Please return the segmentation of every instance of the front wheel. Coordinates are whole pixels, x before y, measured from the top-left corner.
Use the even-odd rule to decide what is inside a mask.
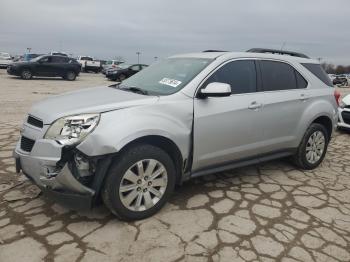
[[[123,74],[122,74],[118,77],[118,81],[121,82],[126,79],[126,76]]]
[[[326,128],[322,125],[317,123],[313,123],[307,130],[302,140],[294,157],[294,161],[297,166],[303,169],[310,170],[316,168],[323,160],[325,156],[327,150],[329,139],[329,135]]]
[[[160,148],[145,144],[130,148],[119,157],[111,167],[106,179],[102,193],[103,200],[107,207],[119,218],[126,221],[143,219],[153,215],[161,209],[169,198],[174,189],[175,183],[175,169],[174,164],[169,155]]]
[[[25,69],[23,70],[22,70],[21,74],[21,78],[25,80],[28,80],[32,78],[32,73],[29,69]]]

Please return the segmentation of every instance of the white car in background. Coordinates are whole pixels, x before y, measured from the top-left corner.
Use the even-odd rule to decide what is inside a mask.
[[[350,130],[350,95],[348,95],[344,97],[341,102],[338,109],[339,116],[338,117],[338,128],[344,128]]]
[[[101,70],[101,62],[96,60],[93,59],[95,58],[88,56],[79,56],[77,59],[77,60],[81,65],[81,71],[88,72],[88,71],[92,71],[96,73],[100,72]]]
[[[12,59],[12,58],[9,53],[1,52],[0,53],[0,68],[7,68],[8,65],[13,62]]]
[[[116,60],[109,60],[103,65],[102,66],[102,73],[105,74],[108,69],[112,69],[117,68],[120,64],[124,63],[124,61]]]

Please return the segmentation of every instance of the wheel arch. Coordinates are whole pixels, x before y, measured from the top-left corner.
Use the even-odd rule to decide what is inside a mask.
[[[331,118],[325,115],[320,115],[322,116],[319,116],[312,121],[312,123],[317,123],[323,125],[326,129],[327,131],[328,141],[330,140],[333,130],[333,124]]]
[[[328,134],[328,139],[330,139],[337,120],[336,121],[337,115],[337,111],[333,104],[327,99],[320,99],[315,101],[308,106],[304,111],[300,118],[298,126],[296,127],[297,137],[297,144],[293,145],[297,147],[300,143],[306,131],[310,126],[310,125],[314,123],[318,123],[326,127]]]
[[[155,146],[161,149],[167,153],[170,156],[174,163],[176,170],[176,183],[179,184],[181,183],[182,173],[183,175],[184,160],[180,150],[178,146],[170,139],[164,136],[158,135],[148,135],[140,137],[139,137],[131,141],[124,145],[116,155],[122,154],[123,152],[131,147],[133,147],[142,144],[147,144]]]

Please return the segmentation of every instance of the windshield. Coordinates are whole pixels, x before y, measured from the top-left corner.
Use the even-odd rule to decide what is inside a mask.
[[[119,66],[118,64],[118,68],[122,69],[126,69],[132,65],[126,64],[120,64]]]
[[[136,87],[150,94],[157,95],[169,95],[177,92],[183,88],[188,83],[212,61],[212,59],[192,58],[168,58],[150,66],[124,81],[123,80],[122,86]]]

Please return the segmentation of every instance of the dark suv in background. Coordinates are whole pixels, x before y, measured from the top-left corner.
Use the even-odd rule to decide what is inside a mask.
[[[116,81],[122,81],[137,73],[147,67],[149,65],[139,64],[135,64],[131,65],[125,64],[119,64],[117,68],[113,68],[109,70],[106,71],[106,77],[111,80]]]
[[[70,58],[65,56],[51,55],[44,55],[33,59],[29,61],[25,61],[13,63],[8,66],[7,70],[8,74],[13,75],[19,76],[23,79],[27,80],[32,78],[34,76],[57,77],[61,77],[68,80],[72,81],[76,79],[76,76],[78,76],[81,70],[81,66],[74,58]]]
[[[336,85],[342,86],[346,86],[348,85],[348,81],[347,77],[343,74],[341,75],[336,75],[336,76],[333,80],[333,84]]]

